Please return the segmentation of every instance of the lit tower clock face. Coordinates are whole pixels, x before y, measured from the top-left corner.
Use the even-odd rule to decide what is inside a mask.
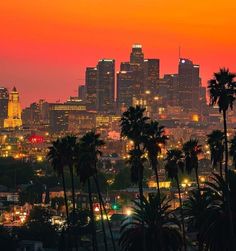
[[[184,58],[183,60],[182,58],[181,63],[183,63],[184,65],[185,61]]]

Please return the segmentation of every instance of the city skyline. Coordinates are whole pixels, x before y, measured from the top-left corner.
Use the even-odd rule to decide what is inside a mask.
[[[236,37],[230,36],[217,37],[217,29],[224,30],[225,35],[233,29],[235,21],[233,20],[235,3],[229,1],[224,5],[217,1],[210,1],[196,5],[182,1],[174,1],[170,3],[158,3],[154,0],[144,4],[140,1],[130,1],[124,5],[122,0],[117,6],[108,1],[83,1],[79,3],[72,1],[66,4],[62,1],[57,1],[57,5],[44,1],[39,4],[31,1],[18,2],[12,0],[5,2],[1,2],[0,6],[4,13],[0,18],[2,37],[0,44],[0,85],[10,89],[15,85],[20,92],[22,105],[24,107],[35,101],[36,94],[38,99],[43,98],[51,102],[60,99],[64,101],[69,96],[74,96],[77,91],[78,84],[84,84],[86,66],[94,66],[100,58],[114,58],[116,62],[116,72],[121,62],[128,60],[130,46],[134,43],[142,44],[146,58],[159,58],[161,77],[165,73],[176,73],[178,66],[178,47],[181,46],[181,56],[192,60],[201,66],[202,83],[206,87],[206,81],[212,77],[213,72],[223,66],[228,67],[231,71],[235,71],[233,60],[236,53],[234,46]],[[220,9],[221,17],[216,16]]]

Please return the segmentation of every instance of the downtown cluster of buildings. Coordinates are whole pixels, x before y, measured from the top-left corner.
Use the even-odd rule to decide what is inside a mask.
[[[54,137],[62,136],[68,133],[73,133],[79,136],[94,128],[100,133],[107,143],[107,151],[114,152],[121,155],[125,152],[124,146],[120,143],[119,132],[120,132],[119,123],[121,114],[131,105],[140,105],[146,108],[147,115],[154,119],[159,120],[161,124],[165,126],[168,134],[172,140],[174,144],[181,141],[187,140],[191,137],[205,138],[207,132],[219,127],[221,116],[218,111],[218,107],[212,107],[208,106],[206,98],[206,88],[202,86],[199,70],[199,65],[195,64],[190,60],[185,58],[180,58],[178,64],[178,72],[173,74],[164,74],[163,78],[160,75],[160,60],[157,58],[145,58],[141,44],[133,44],[129,61],[121,62],[119,71],[116,72],[115,59],[100,59],[95,67],[87,67],[85,73],[85,84],[78,87],[78,95],[75,97],[70,97],[65,103],[49,103],[44,100],[40,100],[32,104],[21,111],[19,99],[19,94],[15,87],[10,91],[3,87],[0,90],[0,126],[1,130],[0,139],[1,146],[7,145],[3,138],[7,135],[17,134],[19,139],[26,136],[32,140],[32,135],[37,135],[41,137],[48,138],[48,142]],[[234,123],[235,117],[232,111],[228,119],[229,123]],[[36,137],[35,141],[46,141]]]

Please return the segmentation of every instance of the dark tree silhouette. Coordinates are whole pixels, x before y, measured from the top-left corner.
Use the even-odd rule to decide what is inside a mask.
[[[223,173],[222,166],[224,151],[224,134],[222,131],[218,130],[215,130],[211,132],[213,133],[207,135],[208,138],[207,143],[209,144],[210,148],[211,156],[211,160],[213,168],[216,168],[219,163],[220,170],[220,174],[223,178]]]
[[[62,142],[61,139],[57,139],[57,140],[52,142],[52,146],[49,147],[49,151],[47,155],[47,159],[48,159],[55,172],[59,175],[58,176],[62,178],[62,181],[64,196],[66,211],[67,222],[69,225],[69,213],[67,196],[66,189],[65,179],[65,175],[64,170],[67,165],[67,156],[65,156],[65,146]]]
[[[183,144],[183,150],[185,154],[185,168],[188,174],[190,174],[194,169],[195,173],[196,181],[197,183],[198,189],[200,192],[200,185],[198,171],[198,155],[202,152],[201,145],[198,144],[198,140],[194,139],[190,139],[190,140]]]
[[[230,72],[228,69],[223,68],[218,72],[214,73],[214,79],[209,80],[208,87],[210,95],[210,105],[219,105],[219,112],[223,114],[224,135],[225,151],[225,176],[226,184],[230,183],[229,182],[228,173],[228,147],[227,124],[227,112],[229,108],[233,109],[233,103],[235,99],[236,89],[235,74]],[[231,249],[234,250],[235,248],[234,239],[234,235],[232,217],[232,213],[230,207],[230,202],[229,195],[227,192],[226,197],[227,205],[230,230],[231,242],[230,240],[231,245]]]
[[[178,177],[179,171],[183,172],[184,170],[184,164],[183,159],[184,157],[182,151],[178,149],[171,149],[173,150],[168,150],[167,153],[165,169],[169,178],[176,181],[178,190],[180,207],[181,216],[182,226],[183,235],[184,245],[184,249],[185,251],[187,250],[186,241],[186,233],[184,219],[183,209],[183,205],[181,195],[179,179]]]
[[[148,201],[145,197],[143,203],[143,205],[139,202],[135,202],[131,219],[125,219],[121,226],[121,234],[119,242],[120,247],[122,251],[143,251],[144,241],[147,247],[147,250],[154,251],[158,250],[165,251],[180,251],[182,247],[183,243],[182,238],[180,231],[180,226],[178,220],[174,216],[170,210],[169,204],[165,197],[160,198],[157,196],[150,196]],[[144,232],[145,234],[143,239],[143,224],[144,226]]]
[[[148,153],[148,158],[151,164],[152,169],[153,169],[156,180],[158,192],[158,196],[160,197],[159,177],[158,174],[158,156],[161,152],[162,147],[166,144],[167,138],[167,137],[164,133],[164,127],[159,125],[158,121],[150,121],[150,123],[146,123],[145,129],[144,146]]]
[[[104,145],[104,141],[100,139],[100,135],[95,133],[95,130],[87,133],[79,140],[78,149],[78,169],[77,169],[80,180],[84,185],[87,181],[88,187],[89,198],[90,208],[90,216],[92,224],[93,232],[92,241],[93,239],[93,249],[98,250],[97,240],[96,233],[94,216],[93,209],[93,203],[91,187],[91,180],[93,179],[95,183],[98,192],[101,215],[103,209],[107,218],[107,214],[100,190],[100,188],[97,177],[97,166],[98,158],[102,153],[99,149]],[[108,250],[108,247],[106,237],[104,221],[103,217],[101,218],[104,240],[105,249]],[[109,221],[107,220],[108,225],[111,237],[114,251],[116,249]]]

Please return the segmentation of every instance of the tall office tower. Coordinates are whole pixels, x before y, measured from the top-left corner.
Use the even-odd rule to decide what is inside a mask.
[[[126,71],[122,70],[124,71],[119,71],[117,74],[117,96],[118,108],[120,109],[123,107],[127,108],[132,105],[133,93],[133,87],[134,79],[134,75],[132,71]]]
[[[16,89],[15,86],[10,93],[9,95],[8,108],[8,115],[7,119],[4,120],[4,128],[12,128],[19,127],[22,125],[21,114],[21,109],[19,99],[19,94]]]
[[[98,73],[97,68],[93,67],[88,67],[86,68],[85,79],[86,93],[86,97],[87,109],[90,110],[96,110],[97,106],[96,107],[97,99],[97,75]]]
[[[97,67],[98,74],[97,85],[97,110],[101,112],[106,112],[106,113],[110,112],[114,110],[114,98],[115,78],[115,60],[111,59],[101,59],[103,60],[99,60]]]
[[[134,44],[132,47],[132,51],[130,55],[130,62],[133,63],[137,63],[142,65],[144,61],[144,55],[142,51],[142,45],[138,44]]]
[[[163,88],[162,86],[158,87],[159,91],[157,92],[162,93],[161,95],[165,99],[165,103],[169,106],[180,106],[179,101],[179,88],[178,81],[179,83],[178,74],[165,74],[163,79],[166,81],[166,88],[167,92],[166,95],[163,96]]]
[[[179,97],[180,104],[185,110],[193,112],[198,112],[199,110],[199,101],[200,99],[199,94],[199,90],[201,81],[199,75],[199,65],[194,64],[191,60],[183,58],[180,58],[179,63],[178,69],[179,81],[179,89],[180,99]]]
[[[9,96],[8,91],[6,88],[2,87],[0,87],[0,127],[1,129],[4,125],[4,119],[8,118],[7,117],[8,111],[8,100]]]
[[[80,85],[78,88],[78,98],[83,101],[87,100],[86,99],[86,86],[84,85]]]
[[[160,76],[160,63],[159,59],[145,59],[144,62],[144,87],[145,91],[149,91],[154,95],[156,95],[157,89],[157,83]]]

